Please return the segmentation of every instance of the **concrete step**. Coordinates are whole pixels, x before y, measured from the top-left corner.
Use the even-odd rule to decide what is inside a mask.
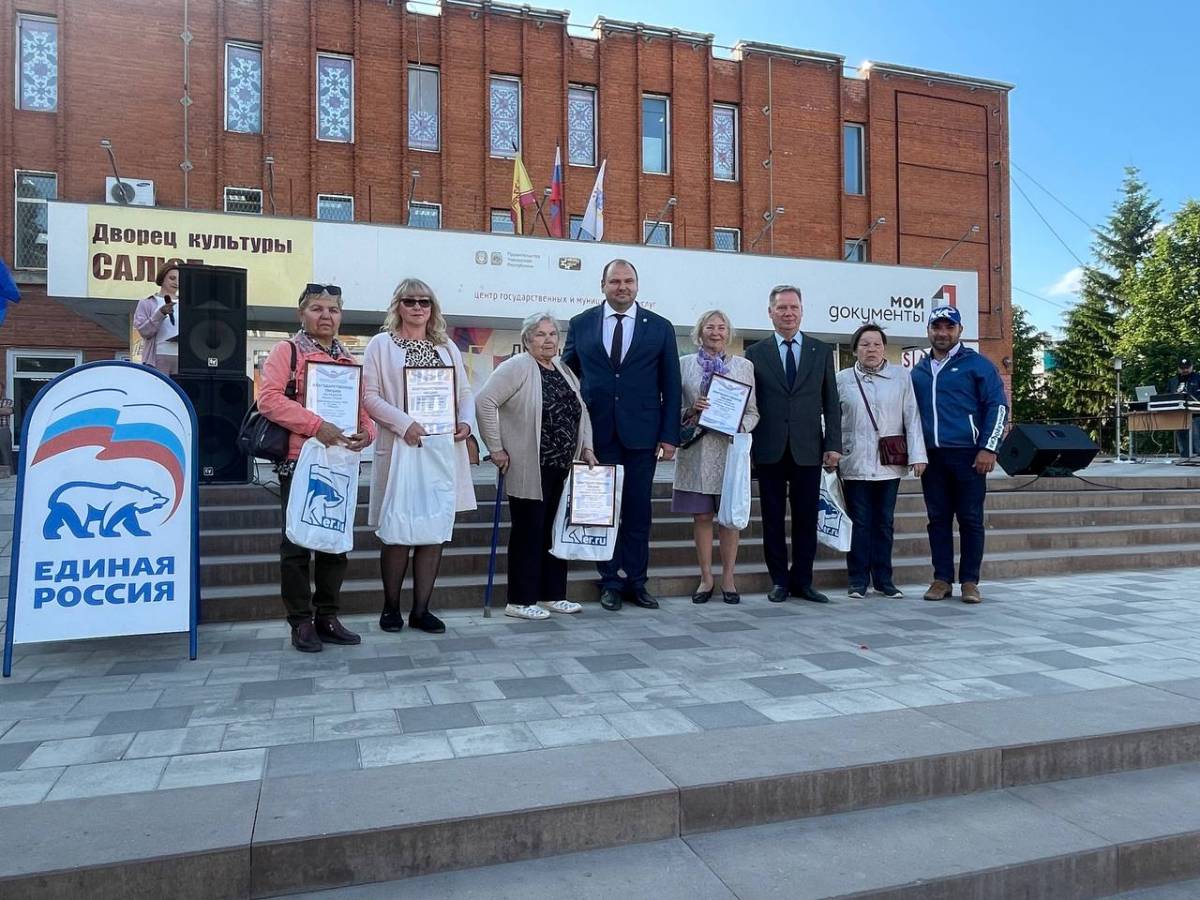
[[[629,897],[654,896],[613,855],[609,866],[562,855],[643,844],[643,867],[676,875],[690,897],[1095,897],[1200,874],[1200,809],[1194,801],[1200,758],[1200,701],[1186,694],[1195,685],[1182,682],[943,706],[428,762],[298,777],[0,808],[6,852],[0,856],[0,898],[262,897],[371,884],[343,897],[601,897],[622,886]],[[507,870],[475,868],[555,856],[514,881]],[[689,884],[702,870],[678,857],[680,842],[717,878]],[[557,871],[558,892],[549,893],[539,871]],[[663,841],[673,842],[675,856],[659,854]]]
[[[1130,525],[1030,530],[1020,529],[998,529],[987,532],[987,549],[989,554],[1036,550],[1063,552],[1087,548],[1125,548],[1181,542],[1200,543],[1200,522],[1177,525]],[[274,547],[259,553],[207,554],[201,557],[201,587],[239,585],[273,581],[279,576],[278,533],[272,531],[268,544]],[[464,542],[450,544],[443,553],[440,575],[486,575],[490,547],[484,542],[472,544]],[[696,560],[695,543],[688,537],[674,540],[651,540],[650,557],[654,568],[686,566]],[[379,574],[379,542],[371,533],[350,552],[346,577],[350,579],[369,578]],[[892,559],[898,564],[910,561],[919,563],[928,560],[929,548],[927,535],[923,532],[896,535]],[[762,537],[744,535],[739,545],[739,565],[763,563]],[[496,571],[507,573],[506,533],[497,553]],[[844,554],[819,545],[818,559],[843,560]],[[593,567],[583,563],[572,563],[573,568],[594,571]]]

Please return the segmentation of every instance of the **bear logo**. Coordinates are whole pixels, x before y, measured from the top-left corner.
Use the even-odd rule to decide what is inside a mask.
[[[818,530],[826,535],[835,536],[840,532],[844,515],[840,509],[830,501],[823,491],[818,497]]]
[[[48,504],[49,511],[43,527],[43,537],[47,540],[62,539],[61,531],[64,525],[75,538],[83,539],[99,537],[113,538],[123,536],[117,529],[122,528],[126,536],[149,536],[150,532],[142,528],[138,516],[163,508],[169,503],[168,498],[147,487],[124,482],[110,484],[76,481],[63,484],[51,494]]]
[[[335,472],[327,467],[315,464],[309,469],[309,484],[300,521],[313,526],[344,533],[346,526],[346,500],[350,490],[350,476]]]

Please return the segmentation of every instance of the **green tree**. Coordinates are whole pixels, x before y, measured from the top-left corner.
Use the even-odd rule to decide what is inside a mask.
[[[1100,265],[1097,269],[1097,286],[1103,290],[1113,310],[1121,316],[1128,309],[1127,284],[1129,276],[1150,250],[1160,219],[1159,213],[1160,203],[1152,199],[1136,167],[1126,167],[1121,197],[1115,205],[1107,226],[1095,234],[1092,249]]]
[[[1047,417],[1045,387],[1033,370],[1043,354],[1043,349],[1050,339],[1049,335],[1038,331],[1030,321],[1026,310],[1019,306],[1014,306],[1012,325],[1013,348],[1012,357],[1012,390],[1013,414],[1016,421],[1028,422],[1042,420]]]

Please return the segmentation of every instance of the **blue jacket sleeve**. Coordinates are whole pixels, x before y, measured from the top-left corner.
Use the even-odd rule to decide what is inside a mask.
[[[678,447],[680,440],[681,375],[677,343],[673,327],[669,322],[665,322],[665,333],[659,359],[659,386],[662,402],[660,421],[659,441]]]
[[[985,358],[979,357],[983,364],[980,368],[981,372],[981,420],[983,424],[979,436],[980,448],[996,453],[1003,439],[1009,419],[1009,406],[1003,383],[995,366]]]

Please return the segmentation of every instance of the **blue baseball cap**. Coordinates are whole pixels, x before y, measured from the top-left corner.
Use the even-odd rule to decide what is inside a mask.
[[[929,314],[928,324],[931,325],[940,320],[946,320],[951,322],[956,325],[961,325],[962,321],[961,314],[957,308],[947,305],[933,308]]]

